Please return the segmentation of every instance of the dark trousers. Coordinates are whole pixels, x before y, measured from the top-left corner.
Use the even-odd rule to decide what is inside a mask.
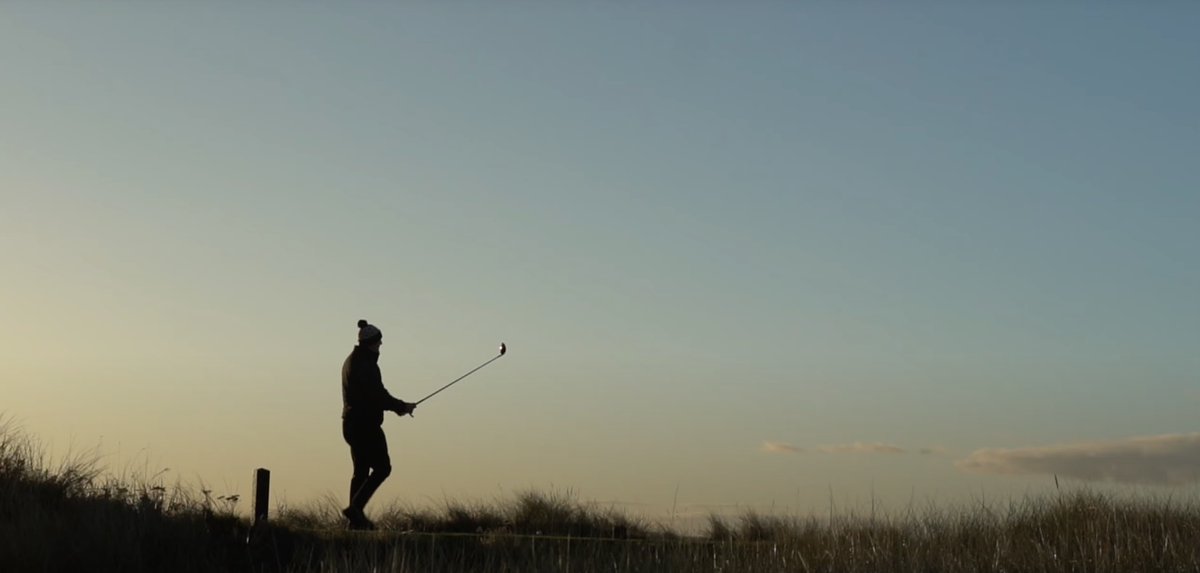
[[[380,424],[343,419],[343,437],[350,447],[353,466],[353,473],[350,486],[350,506],[363,509],[379,487],[390,474],[392,469],[385,436]]]

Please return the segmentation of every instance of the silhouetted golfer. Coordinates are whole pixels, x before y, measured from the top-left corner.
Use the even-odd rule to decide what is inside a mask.
[[[351,450],[353,473],[351,481],[349,506],[342,511],[352,529],[374,529],[374,524],[366,518],[364,511],[366,505],[382,483],[392,473],[385,435],[381,427],[384,411],[392,411],[400,415],[411,414],[416,404],[409,404],[390,395],[383,385],[378,360],[382,337],[381,330],[364,320],[359,320],[358,344],[345,361],[342,372],[343,418],[343,435]]]

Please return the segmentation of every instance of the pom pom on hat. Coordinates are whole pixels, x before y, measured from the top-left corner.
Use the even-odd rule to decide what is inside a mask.
[[[370,324],[365,319],[360,319],[357,324],[359,328],[358,339],[359,343],[371,342],[382,337],[382,333],[380,329]]]

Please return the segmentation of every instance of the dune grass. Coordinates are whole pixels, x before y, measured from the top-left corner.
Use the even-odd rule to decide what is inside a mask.
[[[254,528],[235,512],[237,499],[219,498],[178,485],[163,485],[158,475],[106,476],[93,458],[81,454],[51,465],[32,439],[0,423],[0,571],[17,573],[49,571],[348,572],[574,571],[579,572],[703,571],[892,572],[1044,571],[1053,572],[1200,571],[1200,509],[1193,502],[1167,498],[1124,498],[1081,490],[996,504],[905,511],[897,515],[836,515],[817,518],[784,517],[748,512],[733,518],[711,515],[702,536],[686,536],[620,511],[578,501],[571,493],[521,492],[509,499],[487,502],[444,501],[435,507],[386,506],[373,514],[382,530],[368,534],[343,530],[338,501],[328,497],[299,507],[276,507],[269,527]]]
[[[106,475],[99,469],[95,455],[83,454],[70,456],[57,464],[49,464],[36,442],[7,424],[0,424],[0,571],[215,571],[236,560],[238,519],[231,514],[222,514],[181,486],[167,487],[148,476],[126,476],[122,479]]]
[[[447,499],[432,508],[393,503],[371,514],[381,530],[408,533],[437,534],[500,534],[610,538],[615,539],[644,539],[651,536],[667,536],[675,534],[640,518],[630,516],[614,509],[580,502],[570,490],[563,492],[520,491],[507,500],[493,502],[479,501],[473,502]],[[279,508],[273,521],[276,526],[313,530],[331,530],[343,528],[344,519],[340,513],[341,502],[330,498],[325,498],[307,506]]]

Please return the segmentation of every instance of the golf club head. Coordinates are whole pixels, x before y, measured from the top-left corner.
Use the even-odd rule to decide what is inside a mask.
[[[500,345],[499,349],[499,353],[501,356],[505,355],[506,351],[506,344],[502,342]]]

